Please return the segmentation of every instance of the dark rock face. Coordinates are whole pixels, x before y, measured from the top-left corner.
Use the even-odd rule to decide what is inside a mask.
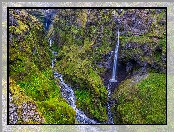
[[[165,35],[164,35],[166,30],[165,27],[166,23],[165,14],[166,13],[164,9],[158,9],[154,10],[146,9],[147,10],[142,9],[142,10],[138,9],[134,9],[132,10],[124,10],[123,12],[118,15],[113,16],[113,19],[116,24],[112,27],[113,32],[117,31],[118,27],[120,30],[120,34],[123,38],[123,39],[119,39],[121,44],[119,48],[119,54],[118,59],[119,57],[119,63],[122,63],[126,65],[126,71],[127,73],[131,73],[135,67],[146,73],[149,68],[157,70],[163,73],[167,72],[166,71],[166,60],[165,41]],[[107,69],[107,72],[112,70],[113,60],[113,54],[110,54],[114,51],[112,51],[102,57],[103,59],[101,64],[101,62],[99,63],[100,67],[103,66]],[[130,38],[133,38],[131,39],[125,40],[124,41],[124,37]],[[160,18],[155,14],[160,14],[161,12],[161,16]],[[99,45],[100,47],[101,42],[98,40]],[[117,42],[115,38],[113,42]],[[159,42],[163,40],[163,43]],[[152,32],[152,34],[149,33]],[[115,45],[113,48],[114,49]]]
[[[98,66],[101,67],[103,67],[107,69],[107,70],[111,70],[112,68],[112,62],[113,64],[112,60],[114,53],[114,51],[109,51],[111,52],[106,53],[108,54],[102,55],[103,61],[99,62]]]
[[[147,44],[143,44],[143,45],[136,43],[128,43],[124,46],[120,48],[119,56],[119,60],[122,62],[127,64],[127,66],[126,71],[130,71],[132,66],[131,65],[130,61],[133,60],[140,66],[143,67],[146,65],[147,66],[153,68],[162,72],[165,72],[166,64],[166,55],[164,54],[162,54],[162,50],[161,47],[152,48]],[[157,57],[159,58],[156,58]],[[158,59],[160,60],[157,60]]]
[[[44,25],[46,30],[48,30],[50,25],[51,25],[52,21],[53,21],[54,17],[59,10],[53,9],[48,9],[46,10],[42,10],[44,14]],[[46,25],[46,23],[47,23],[47,24]]]
[[[166,45],[164,41],[165,41],[165,35],[164,35],[166,30],[165,27],[166,22],[165,15],[163,15],[164,16],[160,18],[154,15],[157,13],[162,15],[163,13],[165,14],[165,10],[161,9],[151,10],[142,10],[136,9],[134,10],[129,10],[125,11],[123,15],[118,17],[121,21],[121,35],[126,36],[132,37],[132,39],[127,40],[129,41],[124,41],[121,45],[119,51],[119,59],[120,61],[129,65],[130,60],[134,60],[140,67],[144,67],[145,63],[147,68],[148,67],[149,67],[157,70],[161,72],[166,72],[166,53],[165,49]],[[127,66],[127,72],[130,67],[131,66]],[[152,34],[148,33],[152,31]],[[163,43],[160,42],[162,41]]]
[[[150,17],[148,17],[149,12],[148,10],[144,10],[137,9],[133,10],[124,10],[124,12],[122,16],[116,16],[115,19],[120,21],[119,23],[122,30],[122,33],[120,34],[127,35],[141,35],[148,32],[149,29],[152,23],[152,18]]]
[[[9,26],[17,26],[18,25],[17,18],[16,20],[12,14],[9,14]]]

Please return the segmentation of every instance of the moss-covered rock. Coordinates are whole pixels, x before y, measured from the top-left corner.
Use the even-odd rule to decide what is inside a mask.
[[[83,110],[89,117],[98,119],[102,122],[107,120],[107,115],[105,105],[107,101],[107,91],[100,77],[95,70],[94,70],[90,59],[86,56],[90,50],[90,45],[94,42],[89,42],[89,39],[85,40],[84,46],[80,48],[78,45],[70,45],[71,43],[69,42],[75,43],[70,39],[66,44],[70,46],[63,46],[63,47],[59,53],[58,58],[62,58],[56,62],[55,71],[57,71],[63,74],[64,79],[70,84],[71,84],[75,91],[77,100],[77,106]],[[102,114],[104,116],[99,116]],[[94,104],[98,104],[99,105],[94,105]]]
[[[46,121],[45,120],[41,112],[38,111],[38,107],[36,103],[37,102],[34,102],[32,98],[28,96],[25,95],[23,90],[18,86],[14,80],[10,79],[9,80],[9,87],[10,91],[9,96],[10,96],[9,107],[9,114],[10,112],[9,119],[9,124],[42,124]]]
[[[60,87],[55,83],[51,66],[52,53],[48,46],[49,44],[46,37],[45,30],[42,23],[38,21],[38,19],[31,15],[25,10],[15,9],[11,9],[9,13],[12,17],[17,23],[17,24],[10,23],[12,24],[9,27],[9,33],[10,37],[9,44],[9,75],[12,80],[16,82],[16,83],[20,88],[23,92],[23,98],[20,94],[20,90],[16,91],[14,84],[10,85],[12,93],[15,92],[15,93],[19,92],[19,94],[12,94],[12,98],[21,98],[21,103],[25,105],[22,107],[28,107],[31,103],[33,107],[37,106],[37,110],[41,113],[45,120],[45,122],[39,122],[39,123],[54,124],[58,123],[61,124],[73,124],[75,121],[75,112],[61,96]],[[32,119],[29,111],[25,111],[25,113],[21,119],[18,118],[19,121],[16,123],[24,124],[29,123],[27,124],[32,124],[37,123]],[[32,101],[32,103],[25,100],[25,96],[29,97]],[[56,111],[52,112],[51,107]],[[25,116],[27,121],[23,121]]]
[[[122,34],[124,31],[124,35],[120,37],[121,44],[119,54],[119,60],[125,63],[126,63],[133,60],[139,64],[140,66],[144,66],[144,64],[149,65],[149,67],[157,70],[164,73],[166,72],[166,10],[141,10],[143,11],[135,10],[130,11],[132,12],[127,11],[127,13],[124,13],[123,17],[120,18],[124,20],[123,26],[125,27],[121,30]],[[129,20],[130,18],[134,20],[130,21]],[[130,16],[127,19],[126,16]],[[137,32],[138,34],[134,33]]]
[[[114,122],[117,124],[166,124],[166,76],[165,74],[155,73],[149,73],[148,75],[136,76],[130,79],[128,79],[122,82],[115,91],[115,92],[112,97],[113,99],[117,99],[119,104],[115,104],[112,108],[112,112],[114,116]]]
[[[99,10],[96,9],[92,10],[62,10],[56,15],[53,26],[51,26],[49,34],[53,36],[55,50],[58,51],[56,66],[55,71],[62,73],[65,80],[68,83],[74,88],[77,99],[76,103],[78,107],[85,111],[86,114],[90,117],[95,118],[101,121],[106,121],[106,116],[105,114],[102,119],[99,115],[104,113],[99,110],[101,109],[106,115],[106,109],[104,109],[107,101],[107,92],[103,82],[100,76],[106,74],[111,67],[112,66],[105,66],[106,60],[105,56],[108,56],[108,59],[112,59],[111,55],[111,50],[114,50],[116,42],[116,33],[118,26],[120,30],[119,62],[127,65],[132,62],[136,64],[133,67],[134,72],[143,68],[155,69],[164,73],[166,72],[166,31],[165,27],[166,21],[166,10],[146,10],[132,9],[124,10],[120,15],[116,14],[113,14],[114,10],[107,10],[103,9]],[[94,103],[98,103],[98,105],[93,105]],[[85,107],[89,107],[86,110]],[[125,68],[129,69],[128,66]]]
[[[40,106],[40,111],[43,113],[45,113],[44,116],[47,121],[46,124],[75,124],[75,118],[76,114],[73,108],[70,106],[68,104],[64,99],[58,98],[54,97],[56,98],[51,98],[50,100],[46,101],[38,102],[39,108]]]

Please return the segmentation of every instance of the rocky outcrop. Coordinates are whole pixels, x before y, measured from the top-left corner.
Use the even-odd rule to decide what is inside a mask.
[[[38,109],[34,101],[25,95],[21,89],[14,81],[10,79],[10,83],[9,88],[10,88],[9,97],[9,124],[42,124],[46,121],[45,120],[38,110]]]
[[[114,37],[116,38],[116,30],[120,29],[120,33],[121,37],[120,37],[119,58],[119,62],[127,65],[126,71],[129,72],[133,70],[131,65],[138,68],[145,67],[147,70],[147,68],[154,69],[161,72],[166,73],[166,10],[162,9],[133,9],[129,10],[122,10],[122,12],[116,13],[113,17],[114,23],[112,27],[112,29],[115,33]],[[102,58],[99,63],[101,68],[101,64],[108,64],[109,60],[113,61],[113,56],[106,59],[105,58],[104,56],[108,56],[110,52],[100,57]],[[113,48],[114,50],[115,46],[115,45],[111,44],[107,44]],[[115,43],[116,43],[117,39],[115,39],[110,42]],[[96,41],[100,43],[98,47],[102,46],[102,42]],[[111,68],[107,66],[105,68],[109,70]]]

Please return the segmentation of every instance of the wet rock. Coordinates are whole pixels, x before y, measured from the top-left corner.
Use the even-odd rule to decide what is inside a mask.
[[[110,106],[111,107],[119,102],[118,101],[118,100],[114,98],[114,99],[109,100],[108,102]]]
[[[108,70],[110,70],[112,68],[112,64],[113,62],[112,58],[114,54],[114,51],[112,51],[108,52],[108,53],[104,55],[103,53],[102,58],[103,59],[99,62],[98,63],[98,67],[102,68],[103,67]]]
[[[56,72],[54,72],[54,78],[58,78],[62,77],[62,75]]]
[[[34,121],[38,123],[44,123],[44,118],[40,116],[40,115],[37,110],[37,108],[35,104],[31,102],[23,102],[22,105],[18,105],[14,103],[14,99],[15,100],[18,98],[13,98],[10,92],[9,95],[9,124],[18,124],[19,119],[21,123],[22,120],[22,123],[27,122],[30,120]]]

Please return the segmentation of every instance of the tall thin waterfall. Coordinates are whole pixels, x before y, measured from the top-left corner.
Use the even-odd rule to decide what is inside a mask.
[[[46,23],[46,29],[47,27],[47,21]]]
[[[49,43],[50,41],[50,48],[52,44],[52,40],[50,38]]]
[[[119,41],[119,29],[117,33],[118,34],[118,38],[115,50],[114,59],[113,69],[112,74],[112,79],[111,77],[110,82],[117,82],[116,77],[116,75],[117,71],[116,73],[117,69],[117,65],[118,55]]]

